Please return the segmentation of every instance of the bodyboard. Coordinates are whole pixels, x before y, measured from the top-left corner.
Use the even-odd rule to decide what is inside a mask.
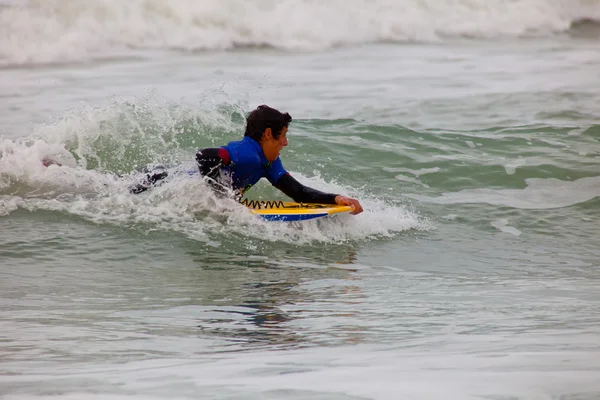
[[[260,201],[247,204],[250,209],[251,213],[257,215],[266,220],[271,221],[284,221],[288,222],[309,220],[328,217],[340,213],[350,213],[355,209],[350,206],[346,206],[327,204],[300,203],[277,201]]]

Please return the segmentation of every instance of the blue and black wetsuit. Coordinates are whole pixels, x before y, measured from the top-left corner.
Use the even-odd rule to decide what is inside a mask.
[[[297,202],[312,203],[335,204],[336,194],[325,193],[305,186],[292,177],[284,168],[279,157],[274,162],[269,162],[266,158],[259,143],[246,135],[243,140],[231,142],[227,145],[220,148],[212,148],[202,149],[197,152],[196,158],[201,174],[210,178],[217,184],[223,185],[230,184],[232,189],[244,192],[264,177],[268,179],[270,183]],[[223,183],[223,175],[230,177],[230,183]]]
[[[239,141],[234,141],[220,148],[207,148],[198,150],[196,157],[200,174],[209,178],[212,188],[219,193],[225,193],[224,186],[237,191],[242,194],[264,177],[268,179],[270,183],[298,203],[310,203],[335,204],[336,194],[325,193],[305,186],[292,177],[284,168],[279,157],[274,162],[269,162],[266,158],[259,143],[255,140],[247,136]],[[169,175],[166,170],[162,169],[148,173],[144,182],[137,184],[130,188],[131,193],[140,193],[147,190],[153,185],[157,184]]]

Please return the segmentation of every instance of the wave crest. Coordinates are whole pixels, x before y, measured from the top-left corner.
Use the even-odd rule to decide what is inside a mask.
[[[26,2],[4,0],[0,9],[0,66],[71,62],[130,54],[132,49],[152,49],[194,51],[208,49],[229,49],[242,46],[272,47],[283,50],[321,50],[337,46],[379,42],[437,41],[457,37],[478,38],[517,37],[535,35],[551,35],[579,29],[582,21],[600,21],[600,3],[592,0],[525,0],[517,1],[455,0],[442,3],[436,0],[362,0],[349,3],[342,0],[319,2],[308,0],[278,0],[250,2],[242,0],[205,0],[201,2],[189,0],[141,0],[124,2],[119,0],[31,0]]]

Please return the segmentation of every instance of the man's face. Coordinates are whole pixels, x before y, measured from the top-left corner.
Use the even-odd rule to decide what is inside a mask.
[[[271,129],[267,128],[264,133],[262,138],[261,145],[264,154],[268,161],[272,162],[276,160],[279,156],[281,151],[284,147],[288,145],[287,135],[288,127],[283,127],[281,133],[277,139],[273,137]]]

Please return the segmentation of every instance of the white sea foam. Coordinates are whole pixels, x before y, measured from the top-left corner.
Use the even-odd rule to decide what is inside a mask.
[[[131,53],[131,49],[159,49],[180,50],[227,49],[239,46],[269,46],[286,50],[320,50],[336,46],[375,42],[436,41],[451,37],[486,38],[550,35],[568,31],[575,22],[585,19],[600,20],[600,3],[594,0],[526,0],[516,1],[458,0],[441,2],[437,0],[358,0],[351,2],[340,0],[317,2],[309,0],[261,0],[252,2],[241,0],[134,0],[130,1],[110,0],[45,0],[5,1],[0,7],[0,65],[14,65],[79,61],[100,57],[113,57]]]
[[[600,176],[583,178],[573,181],[565,181],[557,179],[548,179],[534,178],[526,179],[527,187],[523,189],[467,189],[451,193],[445,193],[437,197],[431,197],[412,194],[406,196],[422,201],[440,204],[454,204],[485,203],[498,206],[504,206],[522,209],[547,209],[567,207],[588,201],[600,196]]]
[[[123,226],[143,225],[146,230],[174,231],[214,246],[220,246],[221,242],[212,238],[210,234],[241,235],[266,241],[280,241],[299,244],[315,242],[343,242],[380,237],[391,237],[402,231],[413,229],[429,229],[429,224],[422,218],[399,205],[391,205],[377,199],[361,198],[366,211],[358,216],[341,215],[325,220],[290,223],[267,222],[249,213],[247,209],[231,200],[217,199],[203,181],[196,176],[180,176],[148,192],[137,195],[127,193],[127,187],[141,176],[132,175],[121,177],[79,167],[57,166],[43,167],[38,160],[36,165],[22,169],[14,163],[12,168],[0,165],[0,176],[4,183],[4,190],[0,191],[0,213],[6,215],[18,209],[57,211],[79,216],[97,223],[108,223]],[[348,193],[349,189],[316,177],[307,178],[295,173],[299,179],[310,185],[331,191]]]
[[[509,226],[509,221],[505,219],[497,219],[499,220],[492,221],[490,224],[495,228],[503,232],[511,234],[516,236],[520,236],[521,235],[521,231],[520,231],[516,228]]]

